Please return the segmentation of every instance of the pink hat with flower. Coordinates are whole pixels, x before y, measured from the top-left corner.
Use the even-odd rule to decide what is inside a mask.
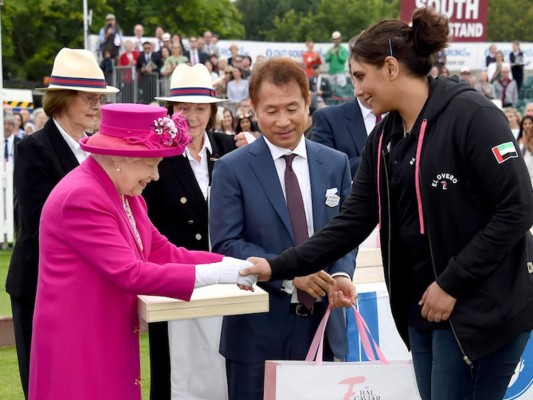
[[[187,120],[178,113],[174,114],[172,118],[168,117],[166,108],[139,104],[117,103],[102,106],[100,129],[97,133],[80,141],[81,148],[85,151],[96,154],[115,156],[152,158],[176,156],[182,154],[191,140]]]

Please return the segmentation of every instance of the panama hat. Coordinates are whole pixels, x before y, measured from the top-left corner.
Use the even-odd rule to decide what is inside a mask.
[[[113,156],[151,158],[176,156],[182,154],[191,140],[188,123],[179,113],[174,114],[172,118],[168,117],[166,108],[141,104],[121,103],[102,105],[100,131],[89,137],[80,140],[80,145],[83,150],[90,153]]]
[[[95,93],[116,93],[120,90],[111,86],[107,86],[103,72],[99,66],[93,53],[88,50],[78,49],[62,48],[55,58],[49,85],[47,88],[39,88],[38,91],[74,90]]]
[[[196,103],[216,103],[228,100],[216,98],[215,91],[213,87],[211,75],[206,67],[202,64],[198,64],[192,67],[186,64],[179,64],[174,71],[171,78],[170,91],[170,97],[156,97],[156,100],[173,102]]]

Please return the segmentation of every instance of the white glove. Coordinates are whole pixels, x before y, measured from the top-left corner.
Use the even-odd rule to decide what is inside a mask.
[[[237,284],[245,286],[252,286],[257,280],[257,276],[253,275],[245,276],[241,276],[239,273],[242,269],[253,266],[250,262],[232,257],[224,257],[222,261],[216,263],[206,264],[200,264],[196,265],[195,289],[201,287],[214,284]]]

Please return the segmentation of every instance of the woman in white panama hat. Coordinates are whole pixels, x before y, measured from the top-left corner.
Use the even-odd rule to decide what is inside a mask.
[[[14,172],[15,186],[20,206],[21,224],[9,269],[6,287],[11,297],[18,361],[23,390],[27,397],[31,335],[37,281],[39,220],[42,208],[50,192],[65,175],[81,163],[87,156],[78,143],[87,131],[92,131],[97,120],[104,95],[119,92],[116,88],[106,85],[103,73],[92,53],[87,50],[63,48],[55,58],[49,86],[38,90],[44,91],[43,104],[44,110],[49,119],[43,128],[20,143],[17,148],[16,166]]]
[[[180,112],[188,120],[192,141],[187,147],[183,156],[170,157],[162,161],[159,169],[160,179],[149,186],[143,194],[147,202],[149,216],[156,227],[174,244],[197,250],[209,250],[208,229],[208,192],[211,181],[211,172],[217,159],[235,148],[233,137],[222,133],[213,133],[218,104],[224,101],[216,97],[209,71],[204,65],[198,64],[193,67],[180,63],[172,73],[170,95],[157,100],[166,101],[169,113]],[[158,323],[149,325],[151,361],[151,398],[167,400],[174,398],[201,398],[223,400],[226,395],[224,360],[218,353],[221,324],[221,317]],[[205,376],[209,376],[209,386],[205,382]]]

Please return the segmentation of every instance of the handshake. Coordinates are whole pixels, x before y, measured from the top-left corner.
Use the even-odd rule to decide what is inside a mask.
[[[201,287],[214,284],[237,284],[241,286],[250,287],[257,282],[257,276],[253,275],[241,276],[239,272],[243,269],[253,266],[251,262],[231,257],[224,257],[222,261],[216,263],[206,264],[200,264],[196,265],[196,271],[195,288]]]

